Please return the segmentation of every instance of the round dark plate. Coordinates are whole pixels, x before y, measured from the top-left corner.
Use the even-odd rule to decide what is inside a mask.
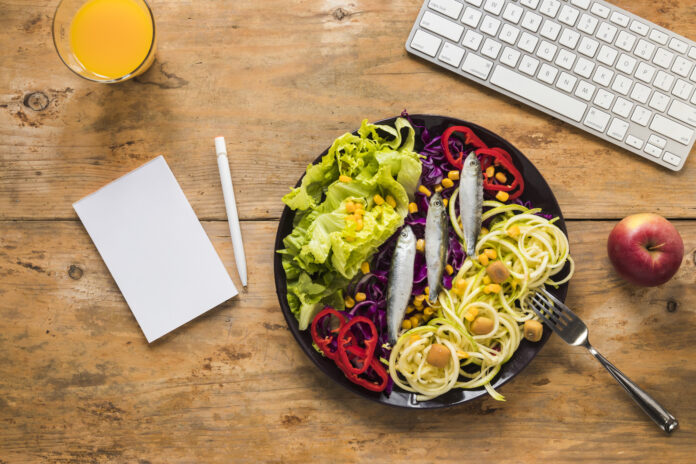
[[[286,297],[286,280],[280,254],[274,253],[274,268],[276,289],[280,305],[291,332],[303,350],[319,369],[338,384],[363,397],[384,404],[407,408],[425,409],[447,407],[464,403],[488,394],[483,387],[471,390],[455,389],[430,401],[416,402],[413,394],[395,387],[393,392],[389,395],[371,392],[349,381],[333,361],[322,356],[313,347],[309,330],[299,331],[297,321],[289,308]],[[449,117],[417,114],[409,116],[415,125],[426,127],[431,134],[441,134],[448,126],[459,125],[470,127],[489,147],[501,147],[511,155],[517,167],[525,179],[525,189],[521,201],[530,201],[534,207],[540,207],[544,212],[559,218],[556,225],[567,234],[561,210],[549,186],[536,168],[521,152],[499,135],[472,123]],[[536,355],[549,338],[551,330],[545,326],[541,341],[535,343],[529,342],[523,339],[518,349],[493,380],[491,385],[497,389],[522,371]],[[283,238],[291,232],[294,212],[286,206],[281,217],[276,237],[275,251],[283,249]],[[567,293],[567,282],[558,289],[548,289],[563,302]],[[420,131],[416,126],[416,152],[420,152],[422,145],[420,141]],[[375,123],[393,126],[397,116]],[[328,148],[313,162],[317,163],[328,152]]]

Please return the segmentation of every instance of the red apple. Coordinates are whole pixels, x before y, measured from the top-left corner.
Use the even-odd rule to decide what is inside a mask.
[[[675,227],[665,218],[656,214],[648,213],[630,215],[620,221],[610,233],[607,246],[609,258],[618,273],[629,282],[641,286],[655,286],[663,284],[673,277],[681,265],[684,252],[684,247],[682,239]]]

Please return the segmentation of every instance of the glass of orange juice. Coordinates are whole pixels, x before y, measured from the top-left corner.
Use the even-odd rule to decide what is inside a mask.
[[[57,7],[53,23],[53,38],[56,49],[61,59],[72,71],[88,80],[105,83],[113,83],[127,80],[140,74],[147,70],[154,60],[156,44],[155,23],[151,10],[144,0],[62,0]]]

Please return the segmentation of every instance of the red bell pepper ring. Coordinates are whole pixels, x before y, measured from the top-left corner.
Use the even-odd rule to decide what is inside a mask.
[[[469,128],[465,126],[451,126],[443,132],[441,140],[444,153],[449,162],[455,167],[459,169],[463,167],[464,156],[461,151],[456,159],[452,154],[449,147],[449,140],[452,134],[456,133],[460,133],[464,135],[464,140],[467,145],[472,145],[476,149],[487,148],[487,145]]]
[[[379,383],[375,383],[367,379],[351,374],[346,374],[351,381],[371,391],[380,392],[384,390],[388,383],[388,375],[386,371],[379,360],[373,358],[370,363],[369,367],[379,376]]]
[[[345,325],[345,316],[341,313],[331,308],[326,308],[316,315],[312,322],[310,331],[313,340],[319,348],[328,358],[334,360],[337,364],[340,360],[338,350],[332,351],[329,347],[334,338],[327,336],[320,336],[318,332],[318,325],[323,318],[329,315],[337,317],[340,323],[339,329]]]
[[[347,323],[342,326],[338,335],[338,349],[339,357],[343,365],[343,369],[346,374],[352,374],[356,375],[364,373],[370,365],[373,358],[378,340],[378,336],[376,328],[373,322],[367,318],[362,316],[358,316],[353,318]],[[360,366],[356,367],[348,356],[349,353],[348,348],[360,348],[355,342],[351,343],[351,341],[356,339],[355,335],[350,332],[354,325],[361,323],[367,324],[370,329],[371,334],[371,338],[364,340],[365,350],[350,350],[351,354],[357,355],[357,360]],[[346,338],[349,333],[354,336]]]
[[[513,180],[510,184],[499,184],[490,182],[484,176],[484,189],[486,190],[510,192],[515,191],[509,197],[510,201],[520,197],[524,189],[524,178],[514,165],[511,157],[507,151],[497,147],[493,148],[486,148],[477,150],[477,155],[483,159],[482,166],[483,171],[492,164],[497,164],[503,167],[509,173]]]

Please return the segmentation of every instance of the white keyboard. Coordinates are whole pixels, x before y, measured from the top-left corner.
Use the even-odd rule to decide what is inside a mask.
[[[602,0],[425,0],[405,46],[409,52],[560,119],[625,149],[675,171],[681,169],[695,141],[696,129],[696,43]]]

